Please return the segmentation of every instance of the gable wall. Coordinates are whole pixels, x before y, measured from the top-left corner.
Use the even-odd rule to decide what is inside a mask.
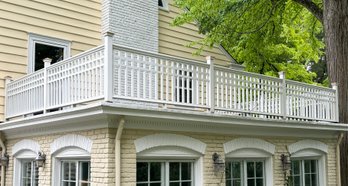
[[[171,26],[173,19],[179,15],[182,11],[181,9],[175,6],[173,0],[169,0],[169,11],[159,9],[159,52],[165,54],[194,60],[205,61],[205,56],[212,55],[215,59],[215,63],[219,65],[228,66],[232,60],[230,59],[216,46],[211,49],[208,48],[203,51],[200,56],[192,55],[198,48],[196,45],[194,48],[189,48],[186,46],[193,41],[197,41],[203,38],[203,35],[198,33],[198,29],[196,25],[192,23],[188,24],[178,27]]]
[[[71,56],[94,47],[102,43],[101,36],[101,1],[99,0],[27,0],[1,0],[0,3],[0,121],[4,120],[4,77],[10,76],[15,79],[26,74],[27,70],[28,42],[28,33],[33,33],[67,40],[71,42]]]

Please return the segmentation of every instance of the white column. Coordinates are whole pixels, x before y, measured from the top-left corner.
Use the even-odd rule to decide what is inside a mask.
[[[5,79],[5,91],[4,89],[5,93],[5,101],[4,116],[5,120],[7,120],[7,115],[9,107],[7,106],[9,106],[8,103],[8,92],[7,94],[8,89],[8,85],[11,81],[12,83],[12,77],[8,76],[6,76]]]
[[[281,114],[284,120],[285,118],[286,120],[287,115],[286,117],[286,101],[287,97],[286,92],[286,79],[285,72],[281,71],[280,73],[279,71],[279,78],[282,79],[281,93],[280,100],[280,108]]]
[[[106,102],[110,102],[112,101],[113,93],[113,80],[112,76],[113,72],[113,36],[114,34],[110,32],[106,32],[105,34],[104,32],[104,99]]]
[[[209,102],[210,112],[213,113],[214,113],[215,109],[215,79],[214,62],[214,58],[211,56],[207,56],[206,58],[207,64],[211,65],[210,66],[209,73],[209,90],[208,94],[209,98]]]
[[[49,98],[48,83],[48,75],[47,68],[51,65],[52,59],[48,58],[44,58],[46,59],[43,59],[44,65],[44,100],[43,109],[43,113],[46,113],[47,112],[48,102]]]
[[[333,113],[335,113],[335,121],[338,122],[339,122],[339,107],[338,103],[339,105],[338,92],[338,87],[336,82],[332,82],[334,83],[331,83],[333,89],[336,90],[335,95],[335,107]]]

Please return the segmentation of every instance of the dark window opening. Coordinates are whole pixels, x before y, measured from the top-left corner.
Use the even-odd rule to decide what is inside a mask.
[[[49,45],[39,43],[35,43],[35,63],[34,70],[36,71],[41,69],[44,68],[44,64],[43,59],[47,58],[51,58],[52,60],[51,64],[53,64],[59,61],[63,60],[64,56],[64,48],[62,47],[60,47]]]
[[[163,7],[163,1],[162,0],[158,0],[158,6]]]

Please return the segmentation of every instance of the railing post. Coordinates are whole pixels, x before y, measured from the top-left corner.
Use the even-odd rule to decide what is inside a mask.
[[[213,113],[215,112],[215,79],[214,62],[214,58],[211,56],[207,56],[206,58],[207,64],[209,64],[210,65],[209,70],[209,90],[208,94],[209,98],[209,102],[210,112]]]
[[[335,121],[338,122],[339,122],[339,107],[338,103],[339,105],[338,92],[338,87],[336,82],[332,82],[334,83],[331,83],[332,87],[335,91],[335,109],[334,107],[335,111],[334,109],[335,117]]]
[[[3,79],[5,79],[5,91],[4,89],[5,93],[4,92],[5,96],[5,99],[4,108],[5,106],[4,111],[4,118],[5,122],[7,120],[8,106],[8,95],[7,93],[8,89],[8,85],[11,81],[12,83],[12,77],[8,76],[7,76]]]
[[[281,71],[280,73],[279,71],[279,78],[282,79],[281,88],[280,104],[280,108],[281,116],[282,116],[284,120],[285,119],[287,118],[286,111],[287,104],[286,102],[287,98],[286,91],[286,77],[285,72]]]
[[[43,58],[44,66],[44,98],[43,109],[43,113],[46,113],[47,111],[49,97],[48,88],[48,75],[47,68],[51,65],[52,59],[50,58],[45,58],[44,60]]]
[[[104,32],[104,101],[109,102],[113,101],[112,100],[113,94],[113,83],[112,79],[113,67],[113,53],[112,55],[113,49],[113,36],[114,34],[110,32],[106,32],[105,34]]]

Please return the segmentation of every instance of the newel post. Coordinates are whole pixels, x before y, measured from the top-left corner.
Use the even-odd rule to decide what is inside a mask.
[[[279,78],[282,79],[281,88],[280,105],[280,110],[281,116],[284,118],[282,119],[286,119],[287,115],[286,114],[286,109],[287,105],[286,101],[287,97],[286,92],[286,77],[285,72],[281,71],[280,73],[279,71]]]
[[[331,82],[332,88],[333,89],[335,90],[335,109],[334,107],[335,111],[334,109],[335,117],[335,121],[338,122],[339,122],[339,104],[338,91],[338,87],[336,82],[333,82],[332,84]]]
[[[210,65],[209,70],[209,86],[208,97],[209,101],[208,101],[210,109],[210,112],[213,113],[215,112],[215,80],[214,63],[214,58],[211,56],[207,56],[206,58],[207,64],[209,64]]]
[[[7,119],[8,111],[9,107],[8,100],[8,84],[12,82],[12,77],[8,76],[7,76],[3,79],[5,79],[5,91],[4,89],[5,93],[5,101],[4,116],[6,122]]]
[[[114,34],[110,32],[106,32],[105,34],[104,32],[104,100],[108,102],[110,102],[112,101],[113,93],[113,84],[112,80],[113,64],[113,53],[112,55],[113,49],[113,36]]]
[[[49,98],[50,94],[49,96],[48,85],[48,73],[47,68],[51,65],[52,59],[50,58],[45,58],[44,60],[43,58],[44,66],[44,98],[43,102],[44,100],[43,107],[43,113],[46,113],[47,111],[48,104]]]

